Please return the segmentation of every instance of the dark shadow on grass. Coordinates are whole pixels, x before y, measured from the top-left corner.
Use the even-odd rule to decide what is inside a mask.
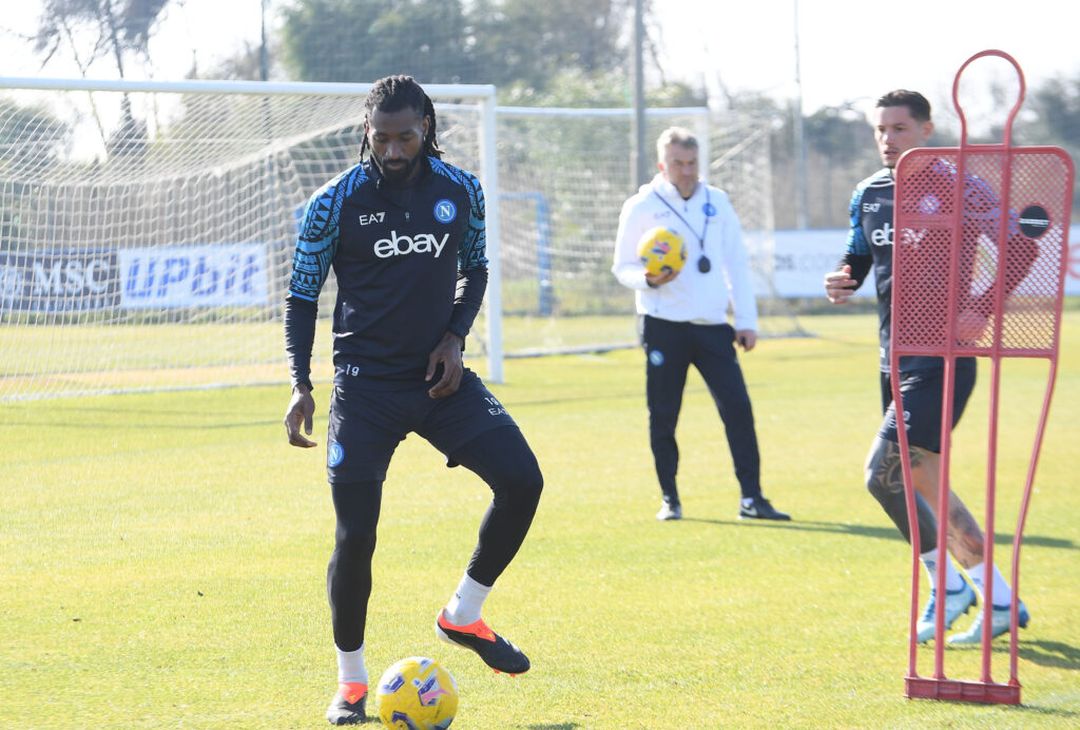
[[[1019,656],[1027,661],[1044,666],[1076,671],[1080,671],[1080,648],[1062,642],[1045,640],[1025,641],[1021,640],[1018,649]]]
[[[1036,535],[1024,535],[1022,541],[1022,547],[1027,546],[1033,546],[1062,549],[1078,549],[1077,543],[1069,539],[1048,537]],[[1012,535],[1004,533],[995,533],[994,540],[995,545],[1011,546],[1013,541]]]
[[[1063,708],[1027,704],[1022,702],[1020,706],[1010,706],[1004,708],[1006,712],[1010,712],[1041,715],[1065,718],[1075,718],[1080,717],[1080,712]]]
[[[1028,704],[1022,701],[1020,705],[999,705],[1002,712],[1017,713],[1024,715],[1038,715],[1065,718],[1073,718],[1080,717],[1080,712],[1064,708]],[[969,706],[975,703],[968,702],[947,700],[932,700],[946,705],[957,706]],[[1016,721],[1021,718],[1011,718]]]
[[[736,526],[744,525],[767,529],[795,530],[853,535],[861,537],[892,540],[906,542],[895,528],[890,526],[874,526],[846,523],[838,523],[797,519],[789,522],[761,520],[715,519],[684,517],[683,522]],[[1068,539],[1048,537],[1037,535],[1024,536],[1022,546],[1034,546],[1061,549],[1078,549],[1076,543]],[[995,545],[1012,546],[1012,536],[1005,534],[995,534]]]
[[[861,525],[857,524],[801,520],[794,520],[789,522],[761,520],[749,520],[731,519],[731,520],[684,517],[682,521],[731,526],[751,526],[761,529],[774,529],[832,533],[879,539],[884,539],[903,542],[903,538],[894,527]]]
[[[559,724],[539,724],[527,726],[527,730],[575,730],[581,726],[576,723],[561,723]]]

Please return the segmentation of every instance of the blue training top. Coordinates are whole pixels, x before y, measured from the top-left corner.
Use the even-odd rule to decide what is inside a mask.
[[[850,225],[845,254],[840,264],[850,264],[853,277],[861,284],[872,263],[877,293],[879,320],[880,366],[881,372],[890,373],[890,352],[894,232],[893,228],[895,184],[891,168],[884,168],[859,183],[854,190],[849,207]],[[975,175],[965,175],[963,244],[969,248],[978,245],[982,234],[995,238],[1001,212],[998,198],[986,182]],[[949,195],[955,183],[957,172],[955,165],[937,158],[928,169],[930,176],[927,185],[930,190],[938,190],[940,195]],[[906,356],[901,358],[900,371],[907,372],[943,367],[941,358],[926,356]],[[968,289],[963,293],[966,299],[962,306],[985,310],[992,296],[991,291],[974,298]],[[969,261],[961,273],[963,280],[969,281],[971,274]],[[933,204],[934,193],[924,194],[922,204]],[[1010,235],[1016,235],[1016,220],[1010,220]],[[1008,292],[1020,281],[1016,280],[1007,282]]]
[[[364,381],[375,388],[381,382],[423,380],[429,355],[447,331],[466,337],[478,311],[486,285],[487,272],[484,195],[476,176],[431,156],[422,159],[419,178],[399,188],[389,184],[370,161],[359,163],[318,189],[308,203],[294,253],[292,275],[286,302],[286,336],[293,381],[309,383],[310,359],[318,297],[332,267],[339,287],[333,321],[335,385]]]

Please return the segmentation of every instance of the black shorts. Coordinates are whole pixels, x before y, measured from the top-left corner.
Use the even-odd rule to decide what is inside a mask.
[[[459,390],[444,399],[432,399],[427,392],[433,384],[423,381],[398,390],[374,390],[361,387],[334,387],[330,407],[327,446],[327,470],[330,483],[384,480],[394,450],[409,432],[416,432],[448,457],[448,466],[456,465],[449,458],[452,453],[485,431],[505,426],[517,426],[512,418],[474,372],[465,369]]]
[[[941,368],[901,373],[900,387],[909,445],[923,448],[934,453],[940,453],[944,373]],[[953,428],[958,423],[973,390],[976,378],[976,366],[974,358],[958,358],[956,362],[952,420]],[[895,412],[895,403],[889,402],[878,435],[882,439],[898,443]],[[882,396],[890,393],[887,374],[882,376]]]

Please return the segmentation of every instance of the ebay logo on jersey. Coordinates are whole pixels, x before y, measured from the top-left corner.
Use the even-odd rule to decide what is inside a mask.
[[[413,236],[399,235],[395,231],[391,231],[391,237],[377,240],[374,245],[374,252],[377,257],[382,258],[407,255],[415,253],[419,254],[434,253],[434,257],[438,258],[444,248],[449,237],[449,233],[444,233],[440,239],[432,234],[424,233]]]

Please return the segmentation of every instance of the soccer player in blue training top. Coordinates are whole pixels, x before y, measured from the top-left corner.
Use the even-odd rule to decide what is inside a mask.
[[[335,379],[330,398],[327,466],[336,518],[336,543],[328,566],[328,594],[338,662],[338,689],[326,716],[335,725],[364,722],[368,675],[364,660],[365,628],[383,483],[393,451],[410,431],[420,435],[445,454],[448,466],[463,465],[486,481],[494,496],[480,527],[478,544],[457,589],[436,618],[436,633],[444,640],[473,650],[494,670],[514,675],[529,670],[529,660],[517,647],[486,627],[480,609],[492,586],[519,549],[533,519],[544,482],[535,457],[511,416],[474,373],[462,366],[462,350],[487,285],[484,195],[475,176],[440,160],[434,106],[420,85],[409,76],[391,76],[377,81],[367,97],[361,161],[326,184],[310,198],[295,251],[292,277],[286,301],[285,328],[293,391],[284,421],[290,445],[315,447],[300,431],[311,434],[314,408],[309,370],[319,294],[332,265],[336,274],[338,291],[333,323]]]
[[[868,455],[865,470],[867,487],[910,543],[910,536],[896,424],[896,406],[892,401],[890,362],[894,187],[894,168],[904,151],[925,145],[933,131],[929,102],[920,93],[897,89],[878,99],[874,113],[875,140],[885,168],[857,184],[850,205],[850,227],[846,250],[837,270],[826,275],[824,283],[829,302],[845,304],[873,267],[877,291],[880,328],[880,391],[884,419]],[[913,356],[901,358],[899,371],[918,513],[921,560],[930,578],[930,596],[916,628],[919,642],[934,638],[937,564],[937,497],[939,477],[943,383],[943,361],[941,357]],[[983,560],[984,537],[978,523],[954,491],[950,493],[947,548],[966,571],[975,590],[950,560],[946,559],[945,629],[977,603],[976,590],[981,594],[986,581],[993,580],[992,635],[997,636],[1009,630],[1011,590],[995,564],[992,575],[987,577]],[[996,236],[999,203],[983,182],[971,176],[965,182],[968,210],[982,206],[989,214],[980,221],[969,215],[965,222],[965,241],[978,237],[980,227]],[[959,421],[974,386],[977,366],[973,357],[957,358],[953,408],[953,427]],[[995,295],[993,288],[968,302],[961,319],[969,325],[971,340],[981,336]],[[928,179],[948,191],[955,183],[956,169],[939,160],[927,170]],[[984,611],[980,611],[969,629],[949,637],[948,644],[980,643]],[[1009,244],[1014,253],[1029,252],[1033,261],[1035,249],[1030,240],[1015,235]],[[1025,604],[1019,602],[1019,625],[1025,627],[1030,619]],[[1006,287],[1014,288],[1027,272],[1012,272]]]
[[[622,205],[611,270],[622,285],[634,290],[646,357],[646,383],[650,441],[663,498],[657,520],[681,520],[682,508],[676,482],[679,454],[675,436],[688,369],[692,363],[703,376],[721,416],[741,493],[739,518],[788,521],[791,516],[775,509],[763,495],[760,480],[760,457],[751,403],[735,349],[736,343],[749,353],[757,342],[757,314],[750,269],[739,220],[726,192],[700,181],[697,138],[687,129],[671,126],[657,139],[658,174]],[[689,264],[680,271],[669,270],[656,275],[647,272],[638,255],[639,239],[650,229],[661,225],[678,231],[687,243]],[[728,323],[728,306],[734,311],[734,327]]]

